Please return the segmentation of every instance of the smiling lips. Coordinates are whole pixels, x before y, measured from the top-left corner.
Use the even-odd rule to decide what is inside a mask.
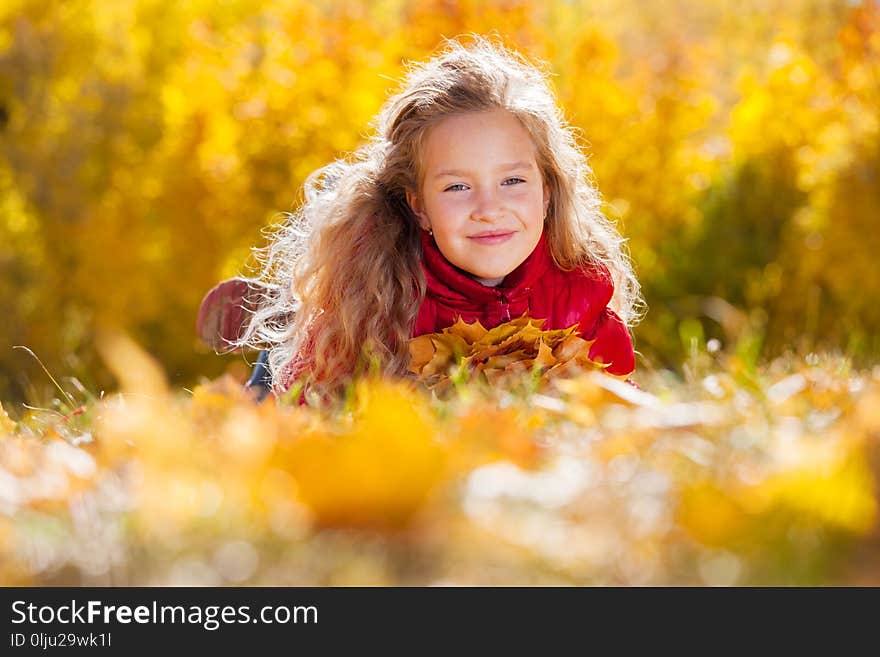
[[[479,244],[486,245],[494,245],[503,243],[512,238],[515,233],[512,231],[487,231],[468,236],[468,238]]]

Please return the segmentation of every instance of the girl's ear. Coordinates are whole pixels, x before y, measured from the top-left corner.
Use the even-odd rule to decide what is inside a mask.
[[[410,208],[417,218],[420,227],[426,230],[430,230],[430,225],[425,214],[419,197],[416,193],[409,189],[406,189],[406,198]]]
[[[546,221],[547,215],[551,199],[549,186],[545,183],[543,186],[543,203],[544,217]]]

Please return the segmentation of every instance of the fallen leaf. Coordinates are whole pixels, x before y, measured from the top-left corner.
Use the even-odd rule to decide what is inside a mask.
[[[443,330],[443,333],[450,333],[462,337],[468,344],[472,344],[482,338],[488,331],[478,320],[471,324],[465,323],[460,315],[458,320],[451,326]]]
[[[409,348],[411,359],[409,370],[417,374],[432,360],[436,351],[431,334],[426,334],[410,340],[409,344]]]

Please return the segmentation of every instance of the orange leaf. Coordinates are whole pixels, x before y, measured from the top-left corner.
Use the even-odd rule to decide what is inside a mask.
[[[460,315],[454,325],[443,330],[443,333],[458,335],[464,339],[468,344],[472,344],[480,339],[487,333],[487,330],[478,320],[471,324],[465,323]]]
[[[559,345],[553,351],[553,356],[560,361],[566,361],[574,359],[578,357],[588,358],[590,343],[574,335],[570,335],[563,339]]]
[[[422,335],[409,341],[409,348],[411,359],[409,370],[417,374],[421,373],[423,368],[433,359],[436,349],[433,343],[431,335]]]
[[[538,352],[535,358],[535,363],[542,367],[550,367],[556,364],[557,360],[553,355],[551,348],[546,345],[542,340],[538,346]]]

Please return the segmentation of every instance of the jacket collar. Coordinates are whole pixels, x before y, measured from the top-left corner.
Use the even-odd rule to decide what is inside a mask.
[[[426,231],[422,231],[423,267],[426,278],[428,294],[452,304],[469,306],[496,300],[502,295],[512,300],[526,295],[553,263],[544,232],[533,252],[496,287],[484,286],[450,263],[439,250],[433,237]]]

